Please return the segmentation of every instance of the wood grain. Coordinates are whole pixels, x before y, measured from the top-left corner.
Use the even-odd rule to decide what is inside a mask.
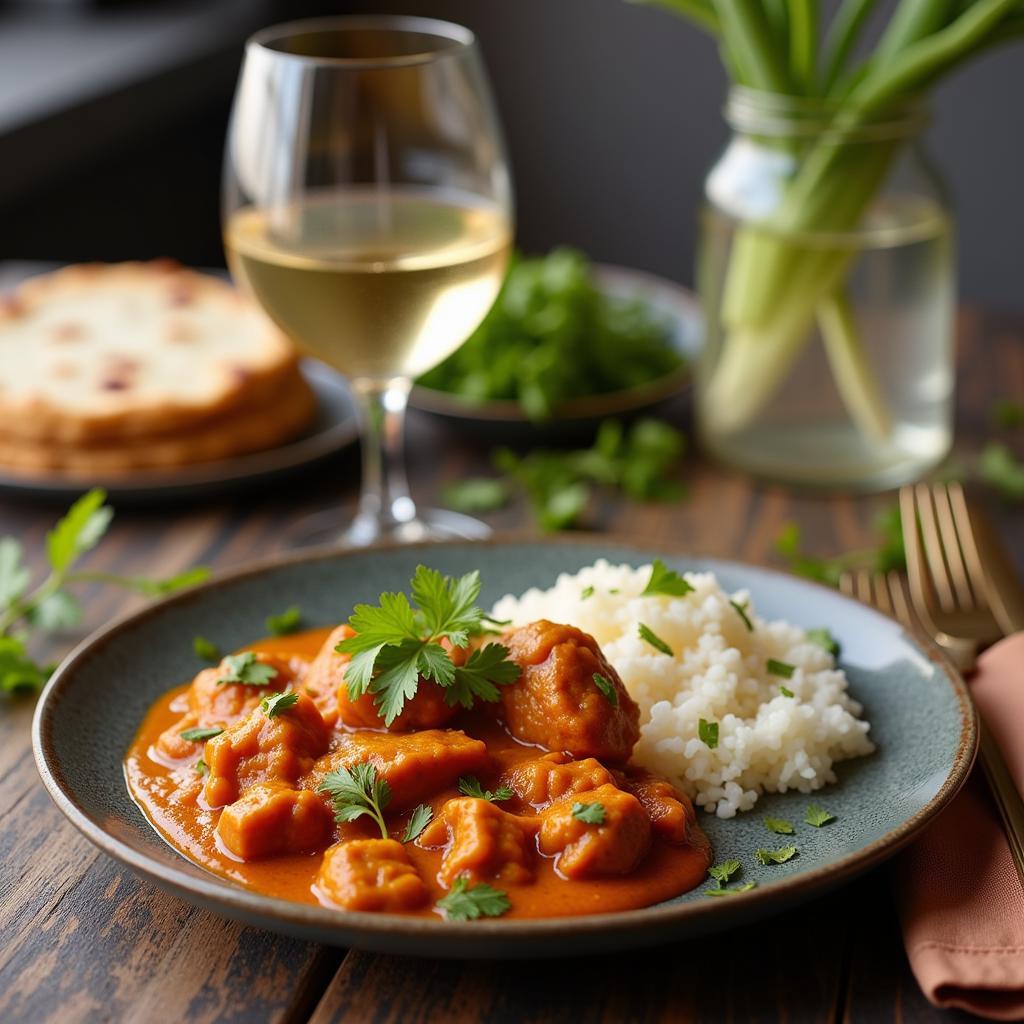
[[[230,923],[161,893],[98,853],[65,822],[40,787],[29,749],[30,702],[6,699],[0,708],[0,1019],[6,1022],[316,1021],[544,1022],[801,1021],[951,1020],[924,1002],[906,965],[884,869],[805,908],[750,928],[640,954],[519,964],[426,961],[331,950]],[[604,497],[596,504],[592,526],[648,541],[665,541],[702,553],[772,564],[774,540],[787,520],[800,524],[809,550],[828,555],[871,543],[873,518],[894,496],[820,496],[757,484],[691,456],[681,471],[690,491],[687,501],[669,505],[627,505]],[[159,576],[201,561],[221,568],[271,553],[285,544],[288,524],[321,504],[353,507],[359,467],[352,453],[297,483],[211,505],[119,510],[110,534],[86,564],[93,568]],[[988,406],[994,396],[1020,395],[1024,374],[1024,324],[969,312],[961,318],[961,392],[958,450],[969,458],[989,432]],[[488,446],[417,415],[409,423],[413,487],[418,499],[435,502],[442,483],[468,473],[488,472]],[[19,536],[38,568],[43,538],[59,507],[0,502],[0,534]],[[109,587],[83,590],[87,630],[140,602]],[[1019,511],[996,505],[996,515],[1023,571],[1024,540]],[[524,508],[516,504],[489,517],[496,528],[523,526]],[[75,635],[56,639],[51,654],[67,649]]]

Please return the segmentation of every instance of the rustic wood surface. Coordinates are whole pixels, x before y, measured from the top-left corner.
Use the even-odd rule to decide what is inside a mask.
[[[29,745],[30,701],[0,699],[0,1021],[167,1022],[284,1021],[564,1022],[956,1020],[962,1015],[934,1011],[922,998],[906,965],[885,868],[804,908],[740,931],[636,954],[559,961],[509,964],[406,959],[316,946],[231,923],[165,895],[96,851],[54,808],[37,778]],[[872,518],[893,496],[802,495],[777,486],[761,486],[690,456],[682,469],[690,494],[682,504],[638,506],[607,500],[595,511],[594,528],[682,545],[697,552],[771,564],[773,540],[787,519],[801,524],[810,549],[827,555],[872,542]],[[353,504],[359,465],[351,453],[313,479],[215,504],[120,510],[110,534],[88,561],[89,568],[156,575],[201,562],[222,568],[283,547],[284,528],[300,514],[325,503]],[[1024,397],[1024,322],[967,312],[961,318],[959,448],[967,458],[991,432],[987,412],[994,396]],[[414,492],[428,502],[443,482],[486,469],[488,447],[448,432],[417,415],[408,424]],[[59,508],[1,498],[0,533],[20,537],[38,568],[43,539]],[[106,587],[85,592],[88,629],[139,602]],[[997,516],[1019,566],[1024,571],[1024,538],[1019,511],[996,507]],[[511,507],[490,519],[497,528],[524,525],[524,510]],[[74,635],[55,642],[52,654],[66,649]]]

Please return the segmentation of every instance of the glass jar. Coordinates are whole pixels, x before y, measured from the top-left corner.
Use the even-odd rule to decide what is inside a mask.
[[[726,463],[760,476],[796,484],[881,490],[917,478],[944,458],[952,443],[955,293],[952,228],[943,187],[920,150],[924,111],[915,104],[868,114],[801,99],[736,88],[731,92],[725,114],[735,134],[706,180],[696,278],[707,320],[707,342],[698,365],[695,396],[698,431],[705,449]]]

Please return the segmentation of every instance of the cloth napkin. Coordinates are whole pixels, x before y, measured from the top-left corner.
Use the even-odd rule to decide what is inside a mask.
[[[998,815],[978,764],[963,790],[929,830],[896,860],[896,893],[906,948],[913,972],[928,1000],[938,1007],[956,1007],[995,1020],[1024,1020],[1024,895]],[[1024,634],[1015,634],[988,650],[979,660],[977,673],[969,683],[976,704],[1003,754],[1019,792],[1024,793]]]

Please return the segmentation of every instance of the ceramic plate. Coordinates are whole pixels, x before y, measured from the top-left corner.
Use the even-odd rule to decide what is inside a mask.
[[[945,660],[883,616],[835,592],[780,573],[601,538],[543,541],[506,540],[293,555],[228,575],[154,605],[93,635],[65,660],[44,691],[34,719],[33,748],[44,783],[61,810],[95,845],[168,891],[230,917],[312,940],[406,954],[469,957],[541,956],[619,949],[697,935],[761,918],[841,884],[893,854],[949,802],[967,776],[976,748],[975,715],[964,685]],[[262,635],[264,618],[292,601],[301,605],[309,625],[337,623],[358,600],[375,599],[380,590],[402,590],[420,561],[453,575],[479,568],[484,582],[482,604],[531,586],[552,584],[559,571],[574,571],[600,557],[637,564],[659,557],[676,570],[713,570],[727,589],[750,588],[759,614],[809,627],[827,625],[840,641],[853,695],[863,703],[878,750],[874,755],[838,765],[839,783],[814,797],[837,817],[823,829],[800,828],[798,856],[782,866],[756,867],[751,854],[768,840],[761,818],[767,814],[800,821],[811,798],[798,794],[762,798],[754,812],[726,821],[700,814],[718,860],[740,855],[756,890],[726,899],[708,899],[698,890],[654,907],[615,914],[547,920],[484,920],[463,923],[339,911],[267,898],[216,877],[182,858],[155,833],[129,796],[122,773],[121,759],[151,701],[201,668],[191,652],[191,638],[201,632],[228,650]]]
[[[170,470],[139,471],[125,476],[76,478],[56,473],[26,475],[0,469],[0,493],[69,501],[89,487],[100,486],[118,504],[160,502],[170,500],[212,497],[266,484],[319,464],[355,442],[358,433],[354,408],[342,378],[322,363],[304,359],[301,370],[316,394],[317,412],[313,422],[301,436],[291,442],[265,450],[218,461]]]

